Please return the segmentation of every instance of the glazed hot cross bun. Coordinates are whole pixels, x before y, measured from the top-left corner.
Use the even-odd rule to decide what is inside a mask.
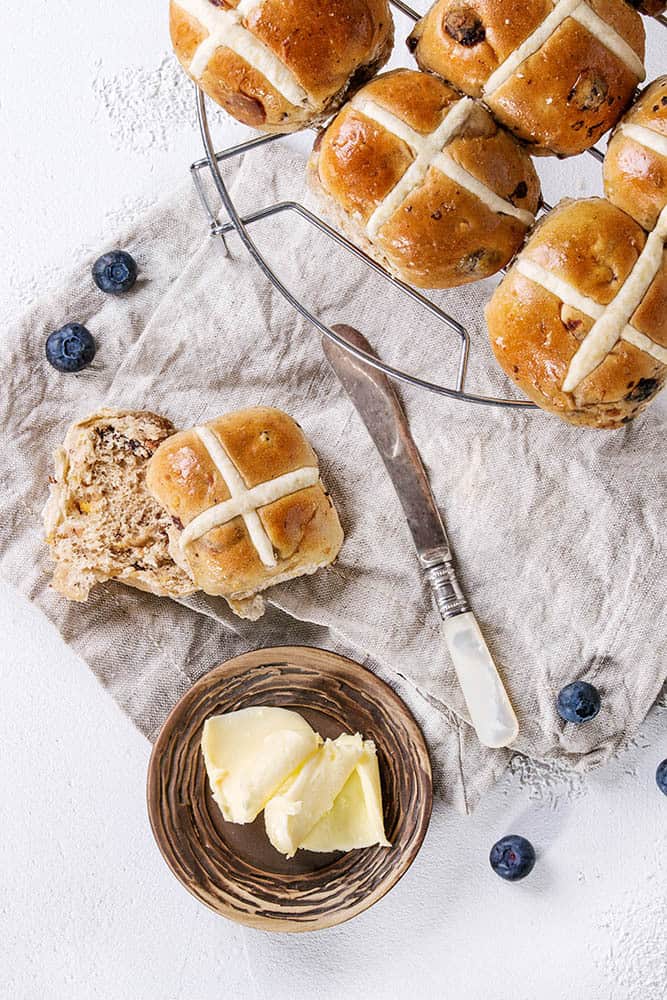
[[[309,573],[332,563],[344,540],[337,513],[321,482],[317,457],[296,421],[281,411],[263,406],[227,414],[204,425],[172,435],[157,449],[148,466],[147,489],[174,519],[169,539],[171,556],[198,588],[209,594],[223,596],[239,616],[257,619],[265,610],[261,592],[273,585]]]
[[[393,23],[387,0],[244,0],[171,0],[170,27],[174,50],[185,71],[214,100],[239,121],[266,132],[281,133],[292,132],[321,121],[340,106],[348,93],[374,75],[388,59],[393,45]]]
[[[664,245],[667,234],[667,208],[663,211],[654,230],[649,235],[627,214],[601,197],[561,203],[544,218],[495,292],[486,311],[492,347],[503,369],[535,403],[574,424],[603,428],[619,428],[641,412],[662,387],[667,376],[667,256]]]
[[[626,114],[614,132],[605,155],[604,168],[605,192],[610,201],[627,212],[647,230],[652,229],[667,202],[667,76],[661,76],[645,89],[639,98]]]
[[[567,156],[583,152],[618,121],[645,73],[643,63],[645,34],[641,18],[624,0],[439,0],[417,24],[407,42],[421,68],[438,74],[466,94],[482,99],[498,120],[531,147],[533,153]]]
[[[472,282],[496,273],[518,250],[538,208],[540,193],[539,181],[529,155],[477,102],[458,94],[435,76],[409,70],[398,70],[380,76],[360,90],[316,140],[309,167],[310,179],[323,200],[324,208],[355,243],[395,276],[418,287],[445,288]]]

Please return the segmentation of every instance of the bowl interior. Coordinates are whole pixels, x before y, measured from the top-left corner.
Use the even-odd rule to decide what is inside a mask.
[[[153,832],[168,865],[186,887],[215,911],[244,923],[273,930],[307,930],[342,922],[374,903],[399,879],[416,855],[428,825],[432,798],[430,766],[424,740],[410,713],[390,688],[358,664],[325,651],[298,647],[284,647],[247,653],[214,669],[190,689],[170,714],[156,742],[149,768],[148,805]],[[210,793],[200,746],[203,723],[208,716],[254,705],[273,705],[297,710],[324,738],[357,731],[377,744],[386,833],[393,846],[330,854],[299,851],[294,859],[284,859],[267,840],[262,814],[254,823],[242,826],[225,822]]]

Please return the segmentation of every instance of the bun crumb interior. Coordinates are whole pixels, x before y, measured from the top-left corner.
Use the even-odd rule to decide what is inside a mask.
[[[52,583],[54,588],[70,600],[84,602],[95,584],[114,579],[156,595],[178,597],[192,593],[196,588],[185,572],[174,563],[168,551],[168,530],[173,523],[166,511],[147,491],[145,481],[148,462],[161,442],[177,430],[167,419],[146,411],[120,411],[103,409],[71,426],[63,444],[54,454],[56,473],[43,515],[47,541],[55,564]]]

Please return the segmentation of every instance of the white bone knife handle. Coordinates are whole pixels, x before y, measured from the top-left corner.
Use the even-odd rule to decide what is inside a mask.
[[[472,724],[482,745],[494,748],[509,746],[516,738],[519,731],[518,721],[487,645],[457,579],[451,553],[445,549],[435,550],[421,554],[421,562],[432,589],[437,607],[443,620],[443,629],[446,642],[468,710]]]
[[[508,746],[517,738],[519,728],[517,719],[493,660],[474,615],[471,610],[442,621],[446,643],[466,702],[472,724],[481,743],[487,747],[496,748]]]

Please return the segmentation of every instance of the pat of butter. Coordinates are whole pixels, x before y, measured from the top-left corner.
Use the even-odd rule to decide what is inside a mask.
[[[274,848],[289,858],[293,856],[321,818],[332,809],[334,802],[356,767],[364,751],[363,741],[359,734],[353,735],[343,734],[334,741],[328,739],[324,744],[265,806],[265,823],[268,837]]]
[[[214,799],[227,821],[242,824],[252,822],[282,785],[318,750],[322,740],[299,714],[290,710],[274,707],[253,707],[209,718],[205,722],[201,744],[208,776]]]
[[[328,812],[323,815],[301,844],[300,848],[316,852],[348,851],[377,845],[385,847],[391,846],[385,835],[382,806],[382,798],[378,763],[375,746],[372,741],[364,741],[362,756]]]

